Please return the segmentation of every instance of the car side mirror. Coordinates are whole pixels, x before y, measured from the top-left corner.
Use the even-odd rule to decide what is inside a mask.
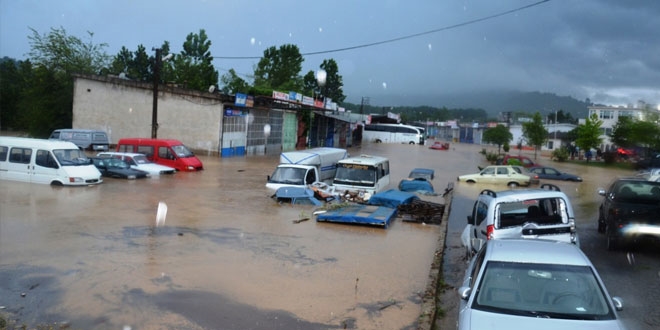
[[[471,288],[469,287],[460,287],[458,291],[460,297],[464,300],[468,300],[470,296],[471,292]]]
[[[623,301],[620,297],[614,296],[613,298],[612,296],[612,301],[616,310],[618,311],[622,311],[623,309]]]

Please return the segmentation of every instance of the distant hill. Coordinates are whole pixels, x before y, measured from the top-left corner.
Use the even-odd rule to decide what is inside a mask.
[[[501,92],[484,92],[423,96],[403,96],[383,95],[372,98],[371,106],[383,107],[412,106],[424,106],[453,109],[483,109],[491,117],[495,117],[502,112],[527,112],[531,113],[540,112],[543,116],[558,110],[562,110],[566,113],[570,113],[573,118],[585,118],[589,112],[587,108],[589,104],[585,101],[581,101],[569,96],[559,96],[553,93],[508,91]],[[376,99],[378,104],[373,103]],[[360,101],[356,102],[359,106]]]

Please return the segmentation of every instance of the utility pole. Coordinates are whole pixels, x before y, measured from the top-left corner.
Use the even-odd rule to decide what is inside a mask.
[[[153,98],[152,121],[152,125],[151,138],[155,139],[157,137],[158,123],[157,119],[158,107],[158,94],[160,75],[160,69],[162,61],[161,56],[161,48],[154,48],[155,52],[153,76]]]

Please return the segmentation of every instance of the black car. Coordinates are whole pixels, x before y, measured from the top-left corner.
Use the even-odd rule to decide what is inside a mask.
[[[150,175],[148,173],[143,171],[131,168],[128,163],[120,159],[103,157],[104,158],[96,157],[91,157],[90,159],[99,171],[101,172],[102,176],[107,177],[130,179],[146,178]]]
[[[599,208],[598,232],[605,233],[607,240],[607,246],[610,251],[624,245],[636,243],[645,239],[659,240],[660,236],[660,182],[648,181],[642,178],[620,178],[612,182],[607,190],[602,189],[597,192],[605,198]]]
[[[651,156],[644,158],[640,159],[636,162],[634,163],[634,167],[636,170],[640,170],[648,168],[659,167],[660,167],[660,153],[656,154],[652,154]]]

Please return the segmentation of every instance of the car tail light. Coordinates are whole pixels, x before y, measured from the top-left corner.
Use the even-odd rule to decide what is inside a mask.
[[[487,232],[486,236],[487,240],[490,240],[492,237],[493,232],[494,234],[494,226],[492,225],[488,225],[487,228]]]

